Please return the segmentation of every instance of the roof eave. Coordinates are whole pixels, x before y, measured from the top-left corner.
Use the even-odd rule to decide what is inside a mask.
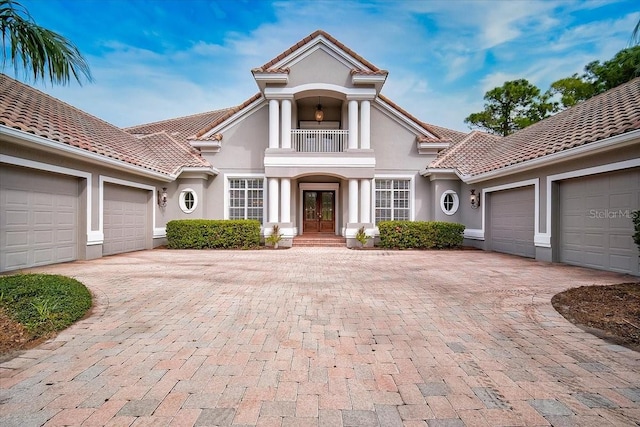
[[[20,144],[64,156],[64,157],[82,160],[93,164],[102,165],[106,164],[120,170],[138,175],[155,179],[166,182],[172,182],[175,178],[174,174],[160,172],[151,170],[100,154],[94,153],[81,148],[75,147],[26,132],[8,127],[0,124],[0,135]]]
[[[197,178],[208,179],[209,176],[216,176],[220,174],[220,171],[216,168],[212,166],[208,167],[181,167],[176,174],[176,177],[183,178]]]
[[[640,129],[611,137],[598,141],[547,155],[541,157],[487,172],[474,175],[470,175],[463,178],[465,182],[471,184],[502,177],[521,172],[570,160],[574,160],[578,158],[603,152],[640,142]]]

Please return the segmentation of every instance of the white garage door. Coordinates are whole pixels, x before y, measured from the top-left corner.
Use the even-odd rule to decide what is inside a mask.
[[[78,178],[50,173],[46,173],[30,169],[0,165],[0,272],[35,266],[71,261],[77,259],[78,235]]]
[[[630,212],[640,207],[640,169],[624,171],[568,180],[560,183],[559,242],[559,261],[570,264],[639,275],[638,251],[632,237],[634,231]]]
[[[535,258],[534,233],[534,215],[535,203],[533,186],[518,188],[490,193],[490,249],[496,251],[527,257]]]
[[[104,189],[104,236],[103,255],[109,255],[139,250],[147,249],[147,223],[147,201],[149,196],[148,191],[124,186],[105,184]]]

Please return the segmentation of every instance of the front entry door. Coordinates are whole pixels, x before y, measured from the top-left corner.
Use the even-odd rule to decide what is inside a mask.
[[[335,204],[335,191],[304,191],[304,219],[303,232],[328,232],[335,233],[335,212],[334,208]]]

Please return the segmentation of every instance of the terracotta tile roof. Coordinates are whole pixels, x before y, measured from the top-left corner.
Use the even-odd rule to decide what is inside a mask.
[[[467,135],[462,139],[454,142],[450,147],[440,152],[436,159],[430,163],[429,168],[456,169],[462,174],[466,175],[470,173],[474,165],[479,162],[482,162],[485,157],[489,153],[490,149],[502,139],[501,137],[489,134],[476,130]]]
[[[227,114],[233,108],[227,108],[218,110],[176,118],[129,127],[124,129],[128,133],[141,136],[155,134],[164,131],[174,139],[187,144],[188,139],[193,137],[200,131]]]
[[[621,134],[640,129],[640,77],[590,99],[506,137],[494,140],[486,137],[479,139],[474,138],[466,139],[444,151],[429,167],[455,167],[463,173],[471,175],[478,175],[581,146],[594,143]],[[455,154],[474,150],[481,150],[477,157],[467,158],[466,154]]]
[[[204,139],[203,136],[211,130],[225,121],[231,117],[235,114],[241,111],[261,98],[262,98],[262,93],[257,93],[245,101],[241,104],[235,107],[228,108],[223,115],[220,116],[206,126],[199,130],[195,135],[196,139]],[[216,140],[220,140],[220,139],[217,133],[210,138]]]
[[[170,175],[177,169],[175,162],[158,158],[148,144],[119,128],[5,75],[0,74],[0,124],[67,145],[72,146],[152,171]],[[191,154],[190,164],[209,165],[194,150]],[[174,143],[166,149],[176,148]]]
[[[301,40],[271,60],[260,67],[254,70],[264,72],[271,68],[271,67],[307,44],[316,38],[322,36],[364,65],[368,70],[366,71],[375,71],[373,72],[383,71],[353,51],[326,32],[322,30],[317,30]]]
[[[419,141],[446,142],[460,140],[467,134],[453,130],[437,126],[430,125],[419,120],[385,96],[379,93],[378,97],[387,104],[418,125],[428,133],[435,135],[436,139],[422,135],[418,135],[417,137]]]
[[[200,156],[198,151],[185,142],[178,141],[170,136],[167,132],[160,132],[139,137],[139,141],[141,141],[153,155],[154,160],[158,162],[159,166],[166,170],[171,170],[171,174],[177,174],[181,169],[186,167],[207,168],[211,166],[207,161]]]

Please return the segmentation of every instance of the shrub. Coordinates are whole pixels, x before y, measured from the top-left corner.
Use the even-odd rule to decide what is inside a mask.
[[[425,249],[433,249],[456,248],[461,246],[463,242],[463,234],[465,227],[463,224],[433,221],[385,221],[378,224],[380,235],[380,246],[387,248],[410,249],[408,248]]]
[[[260,223],[256,220],[210,220],[199,219],[195,220],[174,220],[167,223],[166,232],[169,248],[180,249],[249,248],[257,247],[260,243]]]
[[[43,336],[50,332],[64,329],[77,320],[83,317],[92,304],[92,298],[90,292],[83,284],[76,280],[65,276],[41,274],[20,274],[9,276],[0,276],[0,307],[15,321],[20,323],[34,336]]]

